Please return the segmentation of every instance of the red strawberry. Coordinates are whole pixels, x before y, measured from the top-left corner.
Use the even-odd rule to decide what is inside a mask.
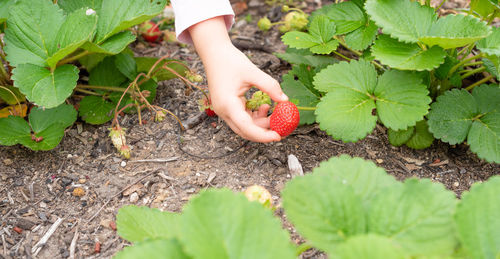
[[[156,42],[161,35],[161,31],[159,29],[158,25],[152,21],[149,21],[144,23],[140,26],[139,31],[141,35],[144,39],[145,40],[151,43]]]
[[[270,128],[281,136],[284,137],[290,135],[297,127],[299,123],[300,119],[299,111],[295,104],[291,102],[287,101],[278,103],[270,117]]]
[[[205,111],[205,112],[208,116],[213,117],[217,116],[217,114],[213,111],[211,103],[211,100],[208,98],[204,97],[198,101],[199,105],[200,111]]]

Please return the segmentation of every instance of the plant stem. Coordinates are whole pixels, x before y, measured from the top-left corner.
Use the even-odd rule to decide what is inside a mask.
[[[450,69],[449,74],[448,72],[448,77],[451,77],[456,70],[461,67],[465,64],[469,62],[470,61],[480,58],[485,54],[481,53],[477,55],[469,58],[467,58],[463,60],[459,63]]]
[[[296,255],[297,257],[301,255],[304,252],[312,248],[312,246],[311,245],[307,243],[303,243],[296,247]]]
[[[314,111],[318,108],[314,107],[306,107],[298,106],[296,107],[300,110],[307,111]]]
[[[478,81],[471,85],[465,88],[466,90],[470,91],[475,87],[484,83],[485,83],[490,80],[494,78],[494,77],[495,76],[491,75],[487,77],[486,77],[483,79],[479,81]]]
[[[461,78],[464,79],[475,74],[482,72],[486,70],[486,67],[482,67],[478,68],[471,70],[467,72],[463,75],[462,74]]]
[[[340,53],[336,51],[333,51],[333,53],[339,56],[348,61],[351,61],[352,59],[347,57]]]
[[[9,92],[14,98],[15,99],[17,104],[18,104],[20,111],[22,111],[22,107],[20,102],[16,95],[9,89],[7,87],[3,86],[0,85],[0,88],[5,90]]]
[[[90,95],[97,96],[102,96],[102,95],[95,92],[82,89],[78,88],[75,88],[75,92],[76,91]]]
[[[475,62],[467,63],[463,65],[464,67],[471,66],[481,65],[485,62],[481,61],[479,61]]]
[[[491,24],[496,17],[498,13],[498,11],[500,10],[496,9],[495,10],[491,15],[491,16],[487,22],[488,25]]]
[[[437,10],[438,10],[443,6],[446,1],[447,3],[447,0],[443,0],[440,4],[436,9]]]
[[[125,92],[128,91],[124,88],[117,87],[105,86],[101,86],[83,85],[80,84],[75,88],[80,89],[87,89],[104,90],[118,92]]]
[[[68,57],[65,59],[59,61],[57,65],[58,66],[70,63],[83,57],[90,54],[90,52],[86,50],[80,53],[73,56]]]

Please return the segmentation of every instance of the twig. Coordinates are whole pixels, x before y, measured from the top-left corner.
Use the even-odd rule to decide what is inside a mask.
[[[48,240],[54,233],[58,227],[63,221],[63,218],[58,218],[49,229],[41,239],[32,247],[31,252],[34,253],[35,258],[46,243]]]
[[[129,161],[129,163],[132,163],[137,162],[135,163],[144,162],[159,162],[157,163],[169,162],[178,160],[178,157],[170,157],[172,158],[167,158],[151,159],[147,159],[139,160]]]
[[[75,259],[76,243],[78,239],[79,236],[78,227],[76,227],[74,236],[71,242],[69,251],[70,253],[69,259]]]
[[[87,220],[87,224],[88,223],[98,216],[99,214],[110,201],[117,197],[123,192],[132,186],[138,183],[157,172],[158,171],[153,171],[148,174],[134,182],[128,185],[124,188],[116,193],[103,204],[94,215]]]
[[[5,236],[4,234],[1,235],[2,239],[3,249],[3,253],[6,257],[7,255],[7,250]]]

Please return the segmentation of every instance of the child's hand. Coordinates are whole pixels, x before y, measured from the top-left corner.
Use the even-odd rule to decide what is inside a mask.
[[[248,111],[245,106],[246,100],[244,95],[253,85],[268,94],[274,101],[287,101],[287,97],[282,91],[278,82],[270,76],[258,69],[243,53],[233,46],[227,34],[223,17],[217,17],[197,24],[191,27],[189,31],[198,52],[205,66],[212,104],[215,111],[237,134],[246,139],[257,142],[269,142],[281,140],[280,134],[269,130],[269,119],[266,114],[271,106],[262,104],[258,111],[252,112]]]

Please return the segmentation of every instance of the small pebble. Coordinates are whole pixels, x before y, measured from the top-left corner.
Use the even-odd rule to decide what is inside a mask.
[[[77,197],[81,197],[85,195],[85,191],[84,189],[80,187],[76,187],[73,191],[73,193],[72,191],[73,196]]]
[[[85,184],[86,183],[86,179],[84,178],[82,178],[77,181],[81,184]]]
[[[122,167],[124,167],[128,164],[124,161],[121,161],[120,166]]]
[[[68,159],[73,157],[73,155],[72,154],[68,154],[67,157]]]
[[[376,162],[379,164],[383,163],[385,161],[382,159],[376,159]]]
[[[130,202],[132,203],[136,203],[139,199],[139,197],[137,193],[135,192],[131,194],[130,197]]]
[[[10,159],[4,159],[3,162],[6,166],[12,165],[13,163],[14,162]]]
[[[459,182],[454,182],[453,185],[454,187],[458,187],[459,186]]]
[[[47,204],[44,202],[40,202],[39,204],[40,208],[47,208]]]

